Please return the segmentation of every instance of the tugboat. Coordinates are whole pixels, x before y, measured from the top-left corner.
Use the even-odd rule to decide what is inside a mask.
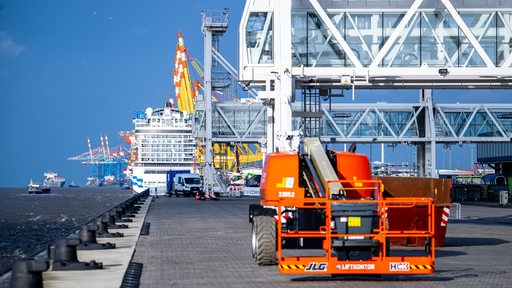
[[[70,181],[72,182],[68,185],[69,187],[70,188],[79,188],[80,186],[75,184],[74,181]]]
[[[31,178],[30,181],[28,185],[27,184],[29,194],[36,194],[49,193],[51,192],[51,188],[47,186],[42,186],[38,183],[33,182]]]
[[[31,194],[41,193],[41,188],[39,183],[36,183],[31,180],[33,179],[30,179],[30,181],[28,185],[27,184],[28,189],[28,193]]]

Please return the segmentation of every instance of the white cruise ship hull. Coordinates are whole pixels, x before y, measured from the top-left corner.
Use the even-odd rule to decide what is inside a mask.
[[[150,195],[166,195],[168,191],[167,190],[167,171],[171,170],[171,167],[167,167],[164,169],[156,169],[141,167],[132,167],[132,177],[131,175],[132,188],[135,193],[141,193],[149,189]]]

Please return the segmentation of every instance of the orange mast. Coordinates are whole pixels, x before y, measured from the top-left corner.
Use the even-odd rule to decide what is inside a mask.
[[[195,107],[195,97],[191,82],[186,54],[186,48],[180,31],[178,31],[178,42],[176,48],[175,63],[175,67],[173,73],[175,92],[176,97],[178,104],[178,109],[189,114],[193,114]]]

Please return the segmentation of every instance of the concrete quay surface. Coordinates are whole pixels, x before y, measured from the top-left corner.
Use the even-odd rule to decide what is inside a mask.
[[[134,218],[130,218],[133,222],[122,223],[120,222],[115,224],[127,224],[128,228],[119,229],[109,228],[109,233],[122,233],[124,237],[114,238],[97,238],[97,243],[105,243],[110,242],[116,245],[116,249],[96,250],[77,250],[77,256],[78,260],[84,262],[94,261],[102,263],[103,269],[85,270],[53,271],[51,263],[49,270],[43,273],[43,287],[48,288],[65,288],[72,287],[76,288],[85,287],[93,287],[97,288],[104,287],[121,287],[124,275],[129,265],[136,247],[137,240],[139,239],[144,220],[151,201],[148,197],[143,204],[137,205],[141,208]]]
[[[143,264],[140,287],[311,287],[440,287],[494,287],[512,287],[512,209],[506,208],[461,204],[461,219],[450,219],[444,247],[436,248],[436,273],[431,275],[386,275],[380,278],[374,278],[362,276],[345,276],[333,278],[327,275],[284,275],[279,273],[276,266],[258,266],[251,257],[250,242],[251,225],[248,221],[248,205],[259,201],[255,198],[224,198],[218,201],[197,201],[192,198],[158,197],[152,202],[145,221],[151,223],[149,235],[140,235],[132,261]]]

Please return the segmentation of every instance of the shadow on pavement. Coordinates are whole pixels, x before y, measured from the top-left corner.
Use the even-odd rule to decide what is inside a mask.
[[[510,242],[502,239],[496,238],[473,237],[446,237],[444,245],[444,247],[449,247],[472,246],[492,246],[499,245],[507,243],[511,243]]]

